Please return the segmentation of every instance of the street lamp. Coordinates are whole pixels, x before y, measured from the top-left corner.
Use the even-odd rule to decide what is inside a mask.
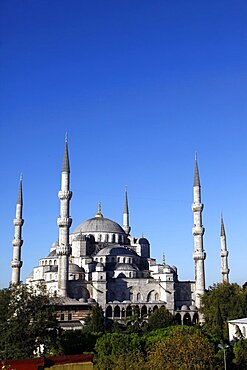
[[[224,369],[227,370],[226,363],[226,351],[228,347],[229,349],[229,347],[227,344],[224,348],[224,346],[220,344],[218,344],[218,346],[221,350],[222,348],[224,352]]]

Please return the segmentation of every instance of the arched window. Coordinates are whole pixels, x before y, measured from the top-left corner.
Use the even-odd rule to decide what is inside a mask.
[[[110,306],[109,305],[106,309],[106,317],[109,317],[107,318],[112,317],[112,307]]]
[[[128,317],[132,316],[132,310],[131,306],[128,306],[126,310],[126,317]]]
[[[191,325],[191,318],[189,314],[190,313],[186,313],[183,318],[183,325]]]
[[[55,261],[54,259],[54,265],[58,264],[57,263],[56,259]]]
[[[109,240],[109,235],[107,233],[105,236],[105,242],[108,242]]]
[[[140,302],[141,300],[141,294],[139,293],[137,293],[137,302]]]
[[[52,260],[49,260],[49,265],[52,265]]]
[[[157,293],[155,293],[155,301],[158,301],[159,299],[159,294]]]
[[[47,265],[47,260],[45,260],[45,265]]]
[[[198,314],[196,312],[193,316],[193,324],[197,324],[199,320]]]
[[[125,256],[123,259],[123,263],[125,263]]]
[[[147,307],[144,305],[141,309],[141,315],[142,317],[146,315],[147,315]]]
[[[117,305],[114,309],[114,318],[115,318],[118,317],[116,318],[120,317],[120,307],[118,306]]]
[[[112,237],[112,243],[115,243],[115,234],[113,234]]]

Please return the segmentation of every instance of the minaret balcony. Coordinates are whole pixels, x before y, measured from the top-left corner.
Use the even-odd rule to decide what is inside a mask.
[[[71,253],[71,249],[70,245],[59,244],[56,249],[57,256],[58,255],[65,255],[69,256]]]
[[[192,211],[195,212],[202,212],[203,208],[204,207],[202,203],[193,203],[192,206]]]
[[[206,258],[206,253],[203,251],[195,251],[193,254],[193,259],[196,260],[205,260]]]
[[[12,242],[13,247],[21,247],[23,243],[23,241],[24,240],[15,238]]]
[[[68,218],[59,217],[57,220],[57,223],[58,227],[70,227],[72,223],[72,218],[68,217]]]
[[[22,226],[24,224],[24,220],[20,218],[15,218],[13,221],[14,226]]]
[[[14,260],[12,261],[11,262],[11,267],[14,268],[21,268],[23,263],[22,261]]]
[[[225,268],[223,269],[221,269],[221,273],[224,274],[229,274],[230,270],[231,269]]]
[[[195,236],[202,236],[204,233],[205,229],[203,227],[199,226],[194,226],[192,229],[192,234]]]
[[[62,190],[58,192],[58,196],[60,200],[70,200],[72,196],[72,192],[70,191],[62,191]]]
[[[227,257],[229,252],[226,250],[221,250],[221,257]]]

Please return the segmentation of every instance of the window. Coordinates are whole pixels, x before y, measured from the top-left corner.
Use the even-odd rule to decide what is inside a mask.
[[[71,321],[72,319],[72,314],[70,313],[68,313],[68,321]]]
[[[64,313],[61,313],[60,318],[61,321],[64,321]]]

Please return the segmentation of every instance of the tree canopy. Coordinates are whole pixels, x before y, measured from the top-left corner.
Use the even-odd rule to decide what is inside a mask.
[[[0,355],[2,359],[9,359],[33,357],[38,350],[42,348],[44,352],[49,351],[50,348],[55,345],[58,327],[58,323],[54,316],[54,308],[50,301],[48,296],[42,287],[35,289],[23,285],[19,286],[12,286],[11,288],[0,290]]]
[[[247,317],[247,289],[242,288],[236,284],[220,283],[222,284],[216,284],[209,288],[202,298],[202,306],[201,311],[205,319],[204,330],[218,342],[222,341],[226,342],[228,339],[228,325],[227,321],[233,319]]]

